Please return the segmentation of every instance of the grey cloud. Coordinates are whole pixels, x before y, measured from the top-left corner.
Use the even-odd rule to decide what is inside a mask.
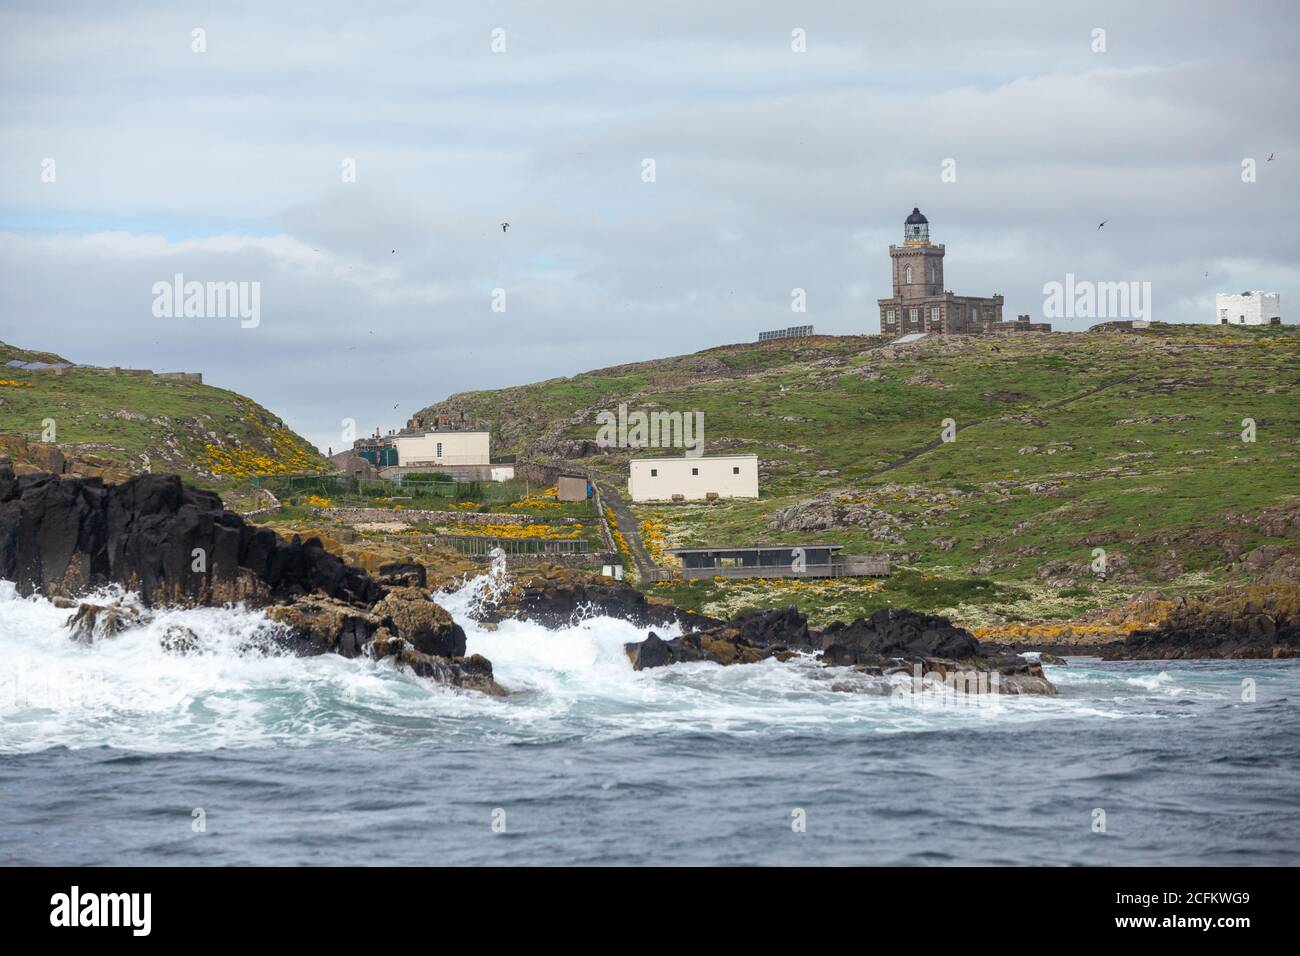
[[[507,385],[753,338],[758,330],[807,321],[828,332],[876,331],[875,298],[888,290],[887,247],[913,204],[922,206],[948,250],[947,282],[956,292],[1006,294],[1008,313],[1039,311],[1043,284],[1072,272],[1084,278],[1151,280],[1159,319],[1205,320],[1215,290],[1265,286],[1296,303],[1297,72],[1290,44],[1300,17],[1293,3],[939,3],[930,17],[864,3],[477,4],[317,5],[311,17],[263,4],[184,7],[10,4],[0,16],[0,231],[0,337],[87,361],[203,369],[211,381],[252,394],[322,445],[336,444],[340,418],[392,427],[418,407],[462,389]],[[178,270],[193,278],[262,281],[264,322],[256,331],[209,320],[160,322],[148,313],[150,285]],[[488,53],[488,30],[507,28],[509,53]],[[209,53],[189,52],[190,27],[208,29]],[[809,314],[790,313],[790,288],[808,289]],[[809,53],[789,52],[790,29],[808,30]],[[39,161],[56,157],[59,183],[40,183]],[[126,233],[89,241],[83,235],[120,220]],[[1240,182],[1244,156],[1259,160],[1259,182]],[[1108,53],[1090,53],[1089,32],[1108,30]],[[340,182],[342,158],[358,160],[358,183]],[[957,159],[957,183],[940,183],[940,161]],[[494,287],[507,289],[509,312],[489,311]],[[640,182],[642,158],[657,160],[658,182]]]

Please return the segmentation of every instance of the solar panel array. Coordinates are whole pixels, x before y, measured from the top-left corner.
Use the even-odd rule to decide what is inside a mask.
[[[46,363],[34,361],[30,362],[14,359],[6,362],[4,366],[21,369],[37,370],[51,368],[71,368],[72,366],[67,363]]]
[[[758,339],[759,342],[791,338],[804,337],[813,335],[813,325],[805,325],[803,326],[795,326],[780,330],[761,332]]]

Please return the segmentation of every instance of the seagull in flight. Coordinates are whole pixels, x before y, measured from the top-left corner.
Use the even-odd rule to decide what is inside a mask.
[[[1098,225],[1097,229],[1098,231],[1107,224],[1108,220],[1104,220]]]
[[[1268,157],[1266,161],[1269,162],[1273,161],[1274,157],[1274,153],[1271,152],[1269,157]]]
[[[510,227],[510,223],[506,222],[500,223],[503,233],[507,232],[508,228]]]

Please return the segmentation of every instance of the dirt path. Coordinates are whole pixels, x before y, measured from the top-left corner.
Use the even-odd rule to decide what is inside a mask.
[[[611,477],[603,473],[591,472],[589,476],[599,487],[602,501],[614,514],[620,531],[625,539],[639,577],[644,581],[652,580],[657,569],[645,546],[640,533],[638,524],[626,501],[613,483]]]

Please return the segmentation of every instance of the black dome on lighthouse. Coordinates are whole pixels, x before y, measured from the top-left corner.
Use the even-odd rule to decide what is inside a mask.
[[[920,212],[918,207],[914,207],[911,213],[905,221],[905,225],[922,224],[928,224],[928,219]]]

